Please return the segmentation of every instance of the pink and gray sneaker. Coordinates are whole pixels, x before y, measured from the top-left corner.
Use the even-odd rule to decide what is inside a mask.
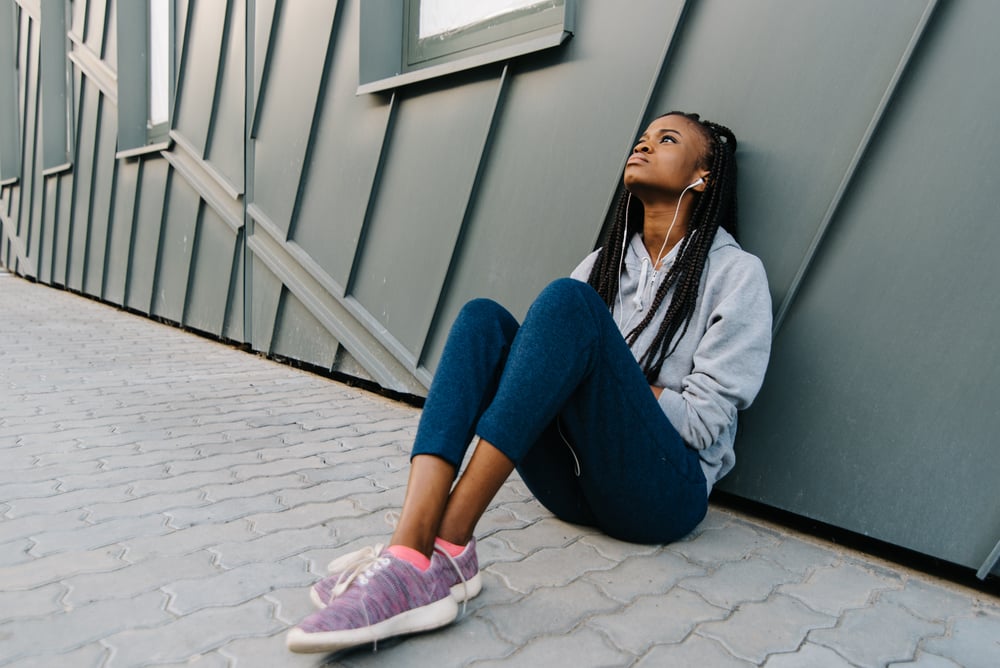
[[[322,609],[346,590],[350,583],[350,577],[360,564],[368,563],[382,552],[383,546],[379,544],[366,547],[340,557],[330,562],[328,566],[329,575],[313,585],[310,591],[310,599],[316,607]],[[460,604],[478,595],[482,589],[481,575],[479,570],[475,539],[473,537],[460,555],[451,558],[437,546],[435,550],[444,561],[452,560],[454,565],[450,585],[452,597]]]
[[[423,571],[385,551],[357,564],[347,578],[347,586],[322,609],[309,616],[286,634],[286,644],[291,651],[304,653],[333,652],[395,636],[429,630],[449,624],[458,616],[458,604],[451,594],[451,583],[455,576],[454,563],[437,552],[432,554],[430,567]]]

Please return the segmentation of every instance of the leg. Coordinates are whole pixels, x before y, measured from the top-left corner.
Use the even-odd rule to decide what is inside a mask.
[[[462,309],[451,330],[424,407],[413,449],[410,474],[400,520],[389,544],[410,547],[427,556],[432,552],[435,538],[439,536],[457,544],[465,544],[469,539],[454,540],[456,526],[467,524],[470,511],[477,520],[513,468],[513,463],[497,451],[488,458],[489,444],[481,442],[454,492],[457,496],[453,500],[449,495],[457,470],[474,435],[476,422],[492,400],[518,326],[512,315],[496,303],[488,300],[473,300]],[[441,536],[442,520],[449,517],[447,535]]]
[[[496,396],[480,420],[476,431],[518,463],[522,477],[539,499],[557,513],[567,501],[546,492],[554,476],[565,478],[570,472],[550,469],[554,456],[533,452],[537,448],[555,449],[562,457],[563,444],[539,437],[557,416],[580,464],[579,489],[598,526],[610,535],[640,542],[666,542],[683,536],[701,520],[707,508],[707,489],[697,454],[685,445],[663,413],[602,300],[587,285],[566,279],[551,284],[537,299],[512,345]],[[560,495],[574,491],[566,481],[559,482]]]

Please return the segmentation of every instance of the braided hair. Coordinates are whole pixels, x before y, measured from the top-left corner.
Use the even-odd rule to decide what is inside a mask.
[[[651,385],[658,377],[664,361],[672,353],[685,334],[694,311],[708,253],[720,226],[736,237],[737,227],[736,165],[734,154],[738,143],[731,130],[719,124],[701,120],[699,115],[674,111],[661,116],[680,115],[693,122],[707,141],[708,148],[703,158],[703,167],[709,170],[707,185],[695,204],[685,235],[680,242],[676,258],[663,280],[645,317],[625,337],[630,347],[649,325],[669,292],[674,290],[658,332],[639,363]],[[627,189],[623,188],[606,241],[587,280],[611,309],[619,292],[620,268],[626,245],[626,229],[630,234],[642,230],[644,212],[640,201],[633,201]]]

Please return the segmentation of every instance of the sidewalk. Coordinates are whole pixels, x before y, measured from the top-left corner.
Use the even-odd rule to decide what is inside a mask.
[[[306,593],[333,556],[387,538],[386,512],[400,507],[407,473],[407,456],[420,411],[65,292],[39,286],[0,271],[0,667],[235,666],[575,666],[863,666],[1000,666],[1000,600],[715,507],[687,540],[661,548],[625,544],[553,519],[513,478],[484,517],[479,534],[485,588],[455,624],[438,631],[334,656],[288,654],[283,633],[312,610]]]

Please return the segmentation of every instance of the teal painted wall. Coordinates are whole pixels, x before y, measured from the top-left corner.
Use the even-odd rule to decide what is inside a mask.
[[[360,0],[178,0],[174,3],[176,88],[170,147],[138,157],[116,157],[119,33],[115,0],[73,0],[68,7],[72,167],[43,174],[38,0],[2,0],[14,60],[13,91],[18,141],[2,154],[19,156],[20,170],[0,187],[0,263],[23,276],[80,292],[271,354],[366,378],[392,390],[423,394],[437,363],[449,324],[465,300],[482,295],[499,299],[521,314],[542,285],[568,272],[598,240],[631,142],[650,118],[671,108],[687,109],[732,126],[740,140],[742,241],[768,268],[777,316],[774,358],[760,399],[742,418],[737,467],[722,489],[970,567],[981,567],[1000,537],[1000,459],[991,437],[1000,431],[997,364],[993,259],[1000,250],[1000,227],[994,224],[1000,140],[989,119],[1000,98],[997,45],[990,28],[1000,23],[1000,4],[984,2],[798,0],[684,0],[578,1],[573,38],[557,48],[377,94],[357,95]]]

